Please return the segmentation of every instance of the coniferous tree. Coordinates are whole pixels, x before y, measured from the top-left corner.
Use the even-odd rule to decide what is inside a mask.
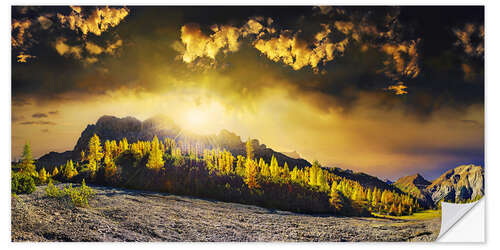
[[[98,170],[100,161],[103,157],[102,147],[101,146],[99,138],[95,133],[90,140],[89,145],[89,151],[88,156],[89,164],[89,168],[92,172],[93,176],[97,170]]]
[[[36,175],[36,166],[34,165],[34,161],[32,157],[31,147],[29,142],[27,141],[25,144],[21,158],[20,165],[20,171],[29,175]]]
[[[63,174],[65,178],[69,180],[70,179],[74,176],[78,174],[77,170],[74,167],[73,162],[74,161],[70,160],[68,161],[67,162],[65,168],[64,166],[64,170]]]
[[[236,168],[235,170],[237,175],[241,176],[245,176],[245,168],[244,164],[245,162],[245,158],[243,156],[239,155],[237,157]]]
[[[248,138],[246,144],[246,148],[247,160],[253,160],[255,156],[254,155],[254,149],[252,144],[250,138]]]
[[[51,176],[54,177],[58,175],[59,173],[58,169],[59,168],[55,167],[52,172]]]
[[[39,179],[41,183],[46,183],[46,182],[48,178],[47,173],[45,169],[46,168],[42,168],[39,172]]]
[[[284,182],[288,182],[289,181],[291,176],[290,175],[290,170],[286,161],[283,168],[282,178],[286,181]]]
[[[279,172],[280,174],[278,163],[276,157],[273,155],[271,159],[270,168],[269,166],[270,172],[271,177],[275,179],[279,178]]]
[[[165,162],[164,163],[163,156],[163,152],[161,151],[158,138],[155,136],[151,145],[151,150],[149,156],[148,162],[147,162],[146,166],[151,169],[159,169],[163,167]]]
[[[253,160],[247,159],[245,165],[245,178],[244,180],[247,185],[249,189],[259,188],[261,186],[258,184],[257,177],[258,171],[257,167],[258,167],[257,163]]]

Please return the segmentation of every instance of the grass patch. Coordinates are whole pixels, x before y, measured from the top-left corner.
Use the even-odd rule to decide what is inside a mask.
[[[417,212],[411,215],[401,216],[397,216],[385,215],[376,213],[372,213],[375,217],[382,218],[398,219],[409,220],[424,220],[436,218],[441,217],[441,210],[437,210],[429,209],[430,210],[425,210]]]

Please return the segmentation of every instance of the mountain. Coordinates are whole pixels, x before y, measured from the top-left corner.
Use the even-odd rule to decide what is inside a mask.
[[[193,143],[198,143],[209,149],[214,148],[223,148],[229,151],[234,155],[246,155],[246,144],[234,133],[223,129],[216,135],[200,135],[184,131],[171,119],[165,116],[156,116],[141,122],[141,121],[133,117],[118,118],[113,116],[102,116],[97,120],[96,124],[89,124],[81,134],[73,150],[62,153],[52,152],[43,156],[37,160],[36,164],[38,169],[44,167],[50,171],[56,166],[61,165],[71,158],[75,161],[80,160],[80,151],[86,151],[91,137],[95,134],[98,135],[102,143],[106,140],[114,140],[118,141],[125,138],[131,143],[141,140],[146,141],[150,141],[156,136],[161,140],[167,138],[174,138],[175,140]],[[262,158],[269,163],[274,154],[279,164],[283,166],[286,161],[291,169],[295,166],[302,168],[312,165],[307,161],[300,158],[293,158],[289,157],[284,154],[267,147],[256,139],[252,139],[251,142],[254,148],[255,158]]]
[[[420,174],[416,173],[418,174],[402,177],[392,184],[405,192],[411,194],[422,202],[427,205],[433,204],[431,194],[425,189],[432,183],[423,178]]]
[[[61,153],[51,152],[39,158],[36,162],[37,170],[43,167],[48,171],[52,171],[54,167],[64,164],[69,159],[80,161],[80,154],[82,150],[86,151],[91,137],[96,133],[100,138],[102,143],[106,140],[114,140],[118,141],[125,138],[131,143],[140,140],[152,140],[155,135],[161,140],[168,137],[180,141],[201,144],[207,149],[216,148],[223,148],[229,151],[234,155],[246,155],[246,142],[242,141],[240,136],[226,130],[221,130],[217,135],[200,135],[186,132],[171,119],[164,116],[158,116],[142,121],[132,117],[119,118],[112,116],[101,116],[96,123],[88,125],[82,133],[72,151],[68,151]],[[364,187],[395,191],[399,193],[409,193],[418,198],[426,206],[431,206],[442,200],[455,202],[473,199],[480,197],[484,194],[484,171],[482,167],[473,165],[463,165],[450,170],[432,182],[427,181],[419,174],[400,178],[393,184],[370,175],[346,169],[323,167],[335,175],[359,182]],[[286,161],[291,170],[295,167],[302,168],[312,165],[307,161],[297,156],[298,152],[286,153],[281,153],[267,147],[255,139],[251,140],[256,158],[262,157],[266,162],[270,162],[273,155],[277,158],[278,164],[282,167]]]
[[[359,182],[362,186],[370,188],[378,188],[378,189],[394,191],[398,193],[404,193],[400,189],[374,176],[369,175],[365,173],[359,172],[354,172],[349,169],[343,169],[336,167],[331,168],[326,168],[331,172],[338,176],[342,177]]]
[[[462,165],[448,171],[433,181],[431,184],[426,187],[426,191],[430,192],[433,202],[437,203],[442,200],[452,202],[459,202],[479,198],[484,195],[484,170],[481,166],[471,165]]]

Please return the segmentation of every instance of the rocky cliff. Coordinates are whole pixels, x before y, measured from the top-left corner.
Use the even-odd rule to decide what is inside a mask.
[[[475,199],[484,195],[484,170],[481,166],[471,165],[462,165],[446,172],[431,183],[426,189],[430,193],[435,204],[436,203],[442,200],[452,202],[457,202]]]

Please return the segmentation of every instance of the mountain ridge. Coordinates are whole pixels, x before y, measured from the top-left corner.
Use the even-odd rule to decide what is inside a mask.
[[[103,143],[106,140],[120,140],[125,137],[131,143],[140,140],[152,140],[155,135],[161,140],[168,137],[178,140],[193,141],[201,143],[209,148],[223,148],[229,151],[234,155],[246,155],[246,142],[241,141],[241,137],[223,128],[218,134],[206,135],[200,135],[183,131],[173,120],[165,116],[156,116],[142,121],[130,116],[120,118],[106,115],[99,118],[95,124],[89,124],[82,132],[73,149],[61,153],[51,152],[39,158],[36,162],[37,169],[44,167],[47,171],[52,171],[54,167],[64,164],[68,160],[80,161],[80,152],[87,149],[90,138],[96,133]],[[418,173],[400,178],[392,184],[371,175],[346,169],[346,170],[335,167],[322,167],[338,176],[357,181],[365,187],[386,189],[400,193],[408,193],[420,200],[423,205],[432,206],[442,200],[460,201],[466,199],[472,199],[484,195],[483,184],[484,180],[482,167],[471,165],[463,165],[449,170],[431,182],[427,180]],[[273,155],[277,158],[278,164],[282,166],[286,161],[291,170],[295,166],[302,168],[312,165],[307,160],[300,158],[296,159],[287,155],[269,148],[255,139],[251,139],[251,143],[254,147],[256,159],[261,157],[268,163]]]

